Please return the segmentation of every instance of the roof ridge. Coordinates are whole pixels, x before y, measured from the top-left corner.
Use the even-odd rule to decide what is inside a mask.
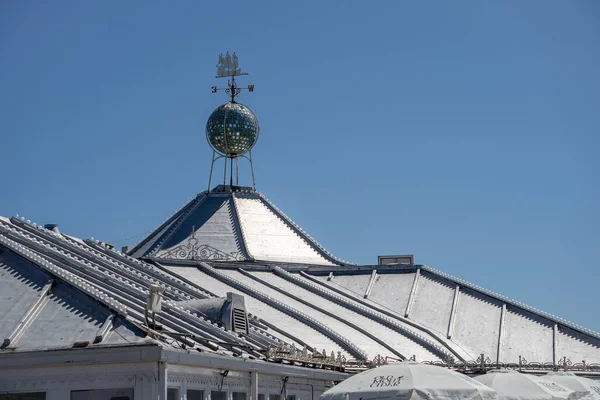
[[[82,257],[87,257],[90,262],[100,259],[105,263],[114,264],[116,269],[129,271],[133,275],[139,275],[139,272],[133,269],[133,267],[122,262],[116,261],[114,257],[110,257],[107,253],[108,249],[99,245],[99,241],[94,241],[89,239],[81,243],[73,239],[66,235],[56,234],[38,225],[29,225],[17,219],[10,221],[23,229],[33,229],[32,233],[43,236],[51,242],[56,241],[60,241],[61,245]],[[128,258],[136,264],[150,272],[148,280],[154,283],[160,283],[157,276],[170,281],[175,287],[182,286],[185,288],[185,284],[171,275],[163,273],[155,269],[150,265],[113,250],[114,255],[120,255]],[[196,296],[201,297],[214,297],[213,293],[200,293],[191,293]],[[92,256],[84,255],[91,252]],[[178,288],[183,295],[181,288]],[[190,288],[185,289],[190,290]]]
[[[253,260],[255,259],[252,255],[249,248],[248,244],[248,240],[246,236],[245,231],[244,223],[240,217],[237,202],[235,191],[232,195],[232,202],[233,206],[232,209],[232,213],[234,216],[236,231],[238,227],[241,235],[243,245],[242,246],[245,253],[249,260]]]
[[[41,262],[51,263],[56,270],[59,277],[68,276],[83,282],[85,287],[97,288],[98,295],[92,293],[91,297],[99,300],[98,296],[109,296],[96,284],[86,282],[90,280],[103,281],[107,279],[112,282],[111,286],[119,291],[118,297],[125,301],[129,306],[111,296],[122,308],[122,316],[126,316],[132,313],[136,315],[143,315],[143,306],[136,303],[145,301],[139,297],[145,295],[147,289],[134,282],[130,276],[107,270],[103,271],[90,261],[71,255],[54,243],[44,243],[40,237],[36,237],[33,232],[23,230],[15,225],[9,226],[5,223],[4,232],[21,237],[24,243],[37,243],[37,246],[48,248],[52,255],[40,255],[37,251],[33,251],[28,247],[3,235],[0,235],[0,243],[7,241],[13,242],[25,250],[36,255],[33,262],[37,265]],[[188,325],[188,331],[196,331],[196,334],[217,338],[221,337],[238,343],[242,345],[246,342],[237,335],[228,331],[202,316],[187,310],[181,311],[182,307],[177,304],[171,304],[168,300],[165,304],[167,309],[172,308],[171,313],[166,313],[162,316],[164,321],[169,321],[172,330],[177,331],[173,327],[181,326],[182,323]],[[48,261],[48,257],[65,258],[63,268]],[[178,292],[171,287],[167,286],[169,295]],[[186,320],[190,317],[182,317],[181,312],[191,315],[193,320]],[[140,274],[132,270],[132,274],[139,276]],[[172,317],[174,311],[180,316]],[[180,322],[170,321],[176,317]],[[69,269],[77,271],[77,273],[69,271]],[[120,288],[124,285],[129,288]],[[198,326],[204,326],[202,330]],[[86,279],[79,276],[84,275]],[[74,266],[80,264],[78,268]]]
[[[45,270],[46,271],[62,280],[116,312],[123,317],[128,316],[128,308],[114,298],[95,286],[89,284],[74,274],[59,267],[45,258],[21,244],[3,235],[0,235],[0,243],[8,248],[12,251]]]

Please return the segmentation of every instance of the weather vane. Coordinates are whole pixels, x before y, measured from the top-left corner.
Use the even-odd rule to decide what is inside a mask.
[[[224,90],[227,94],[231,96],[231,102],[235,104],[235,97],[239,95],[242,90],[247,90],[250,92],[254,92],[254,85],[250,85],[246,88],[241,88],[236,85],[235,78],[237,76],[249,75],[239,68],[238,58],[235,52],[231,55],[227,51],[224,57],[222,53],[219,54],[219,60],[217,64],[217,78],[232,77],[228,81],[228,88],[217,88],[217,86],[212,86],[212,93],[216,93],[220,90]]]

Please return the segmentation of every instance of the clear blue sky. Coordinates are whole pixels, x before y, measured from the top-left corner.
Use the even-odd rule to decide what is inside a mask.
[[[254,152],[257,188],[339,258],[374,265],[379,254],[414,253],[417,261],[596,330],[600,330],[600,226],[600,3],[596,1],[386,1],[209,2],[193,1],[7,1],[0,2],[0,93],[1,173],[0,216],[20,214],[38,223],[58,223],[63,232],[85,238],[93,236],[120,246],[135,243],[198,192],[206,189],[211,153],[205,139],[204,124],[210,112],[227,98],[212,93],[218,52],[237,51],[241,67],[252,74],[241,83],[255,83],[256,91],[239,99],[254,109],[261,120],[261,136]]]

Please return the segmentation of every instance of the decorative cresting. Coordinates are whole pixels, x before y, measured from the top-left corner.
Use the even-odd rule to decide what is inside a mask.
[[[521,371],[567,371],[583,373],[592,372],[596,373],[600,372],[600,363],[588,363],[584,360],[579,363],[572,363],[570,359],[566,357],[561,358],[557,363],[547,362],[529,362],[520,356],[518,362],[508,363],[500,363],[492,362],[488,356],[482,353],[477,359],[465,362],[458,362],[451,358],[444,361],[426,361],[420,360],[414,355],[407,360],[456,370],[466,373],[484,373],[492,369],[505,368]],[[283,344],[277,347],[270,347],[267,351],[267,359],[277,362],[297,363],[306,366],[316,366],[338,368],[345,371],[359,371],[395,363],[403,360],[394,357],[378,355],[371,360],[348,359],[338,351],[337,357],[333,351],[329,356],[325,350],[311,353],[305,348],[300,350],[293,345]]]
[[[239,69],[238,58],[235,52],[231,56],[228,51],[225,56],[220,53],[216,78],[229,78],[227,88],[212,87],[212,94],[222,90],[230,96],[230,102],[216,108],[209,117],[206,126],[206,134],[207,140],[213,151],[208,187],[210,191],[214,163],[219,159],[224,158],[224,166],[223,185],[226,185],[228,160],[230,165],[230,189],[234,192],[234,160],[235,162],[235,187],[239,186],[239,172],[238,157],[247,158],[250,164],[254,191],[256,191],[251,151],[258,139],[260,129],[257,115],[248,107],[235,101],[243,89],[254,92],[254,85],[250,85],[246,88],[237,87],[235,76],[249,75]]]
[[[225,261],[241,261],[246,259],[238,252],[227,253],[206,244],[199,243],[199,241],[196,237],[197,231],[194,231],[192,235],[182,244],[174,248],[158,258],[170,259],[189,260],[202,260]]]
[[[318,352],[309,352],[307,348],[298,349],[295,345],[283,344],[277,347],[271,347],[267,349],[266,353],[268,361],[296,363],[304,366],[319,367],[325,368],[342,369],[349,365],[353,365],[357,363],[364,364],[364,362],[360,362],[356,360],[349,360],[339,351],[335,354],[332,350],[329,356],[326,351]]]
[[[486,355],[483,352],[476,360],[465,362],[454,362],[454,360],[440,361],[421,361],[421,363],[435,365],[443,367],[456,369],[465,372],[483,372],[494,369],[501,368],[513,369],[520,371],[557,371],[588,372],[600,372],[600,363],[588,363],[584,360],[578,363],[573,363],[569,357],[561,357],[558,362],[551,362],[527,361],[524,357],[519,356],[518,362],[494,362]]]

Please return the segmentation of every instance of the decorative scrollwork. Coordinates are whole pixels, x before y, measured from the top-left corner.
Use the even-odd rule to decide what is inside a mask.
[[[546,361],[547,362],[530,361],[526,360],[523,356],[519,356],[518,363],[514,362],[509,362],[505,363],[499,362],[493,362],[482,353],[477,360],[464,363],[462,362],[451,362],[447,360],[422,361],[423,364],[427,364],[440,366],[464,372],[481,372],[493,369],[500,368],[519,370],[526,370],[555,371],[558,369],[562,369],[566,371],[600,371],[600,363],[590,364],[583,360],[577,363],[573,363],[568,357],[562,357],[557,363]]]
[[[562,358],[560,358],[558,364],[560,366],[571,366],[572,364],[572,362],[570,358],[564,357]]]
[[[336,355],[332,350],[328,356],[326,351],[310,353],[306,348],[298,349],[295,345],[283,344],[278,347],[268,348],[267,357],[272,360],[282,362],[299,363],[306,366],[323,367],[349,371],[360,371],[392,363],[400,360],[395,358],[378,354],[370,361],[348,359],[339,350]],[[586,371],[600,372],[600,363],[589,364],[584,360],[578,363],[574,363],[567,357],[561,358],[558,363],[529,361],[520,355],[518,362],[492,362],[488,356],[481,354],[476,360],[465,362],[456,361],[451,356],[444,360],[418,361],[423,364],[434,365],[455,370],[466,373],[479,373],[498,368],[504,368],[516,370],[532,370],[549,371],[561,369],[572,371]],[[415,361],[417,357],[413,356],[407,360]]]
[[[242,90],[236,87],[234,88],[226,88],[225,90],[226,94],[231,95],[233,91],[234,95],[234,97],[239,95],[241,91]]]
[[[172,249],[159,257],[162,258],[196,260],[230,261],[241,261],[245,258],[238,252],[226,253],[220,250],[206,244],[199,244],[199,241],[196,237],[197,230],[185,241],[187,242]]]
[[[278,347],[272,347],[267,350],[267,357],[272,360],[281,362],[285,361],[291,363],[299,363],[304,365],[321,366],[336,368],[342,368],[348,364],[354,362],[355,360],[349,362],[344,355],[339,351],[337,355],[332,351],[330,356],[327,355],[326,351],[320,352],[309,353],[307,348],[305,346],[301,349],[296,348],[295,344],[282,344]]]
[[[373,359],[372,363],[374,366],[378,366],[386,364],[386,358],[379,354]]]
[[[479,365],[488,365],[492,364],[492,362],[490,358],[483,353],[482,353],[475,362]]]

